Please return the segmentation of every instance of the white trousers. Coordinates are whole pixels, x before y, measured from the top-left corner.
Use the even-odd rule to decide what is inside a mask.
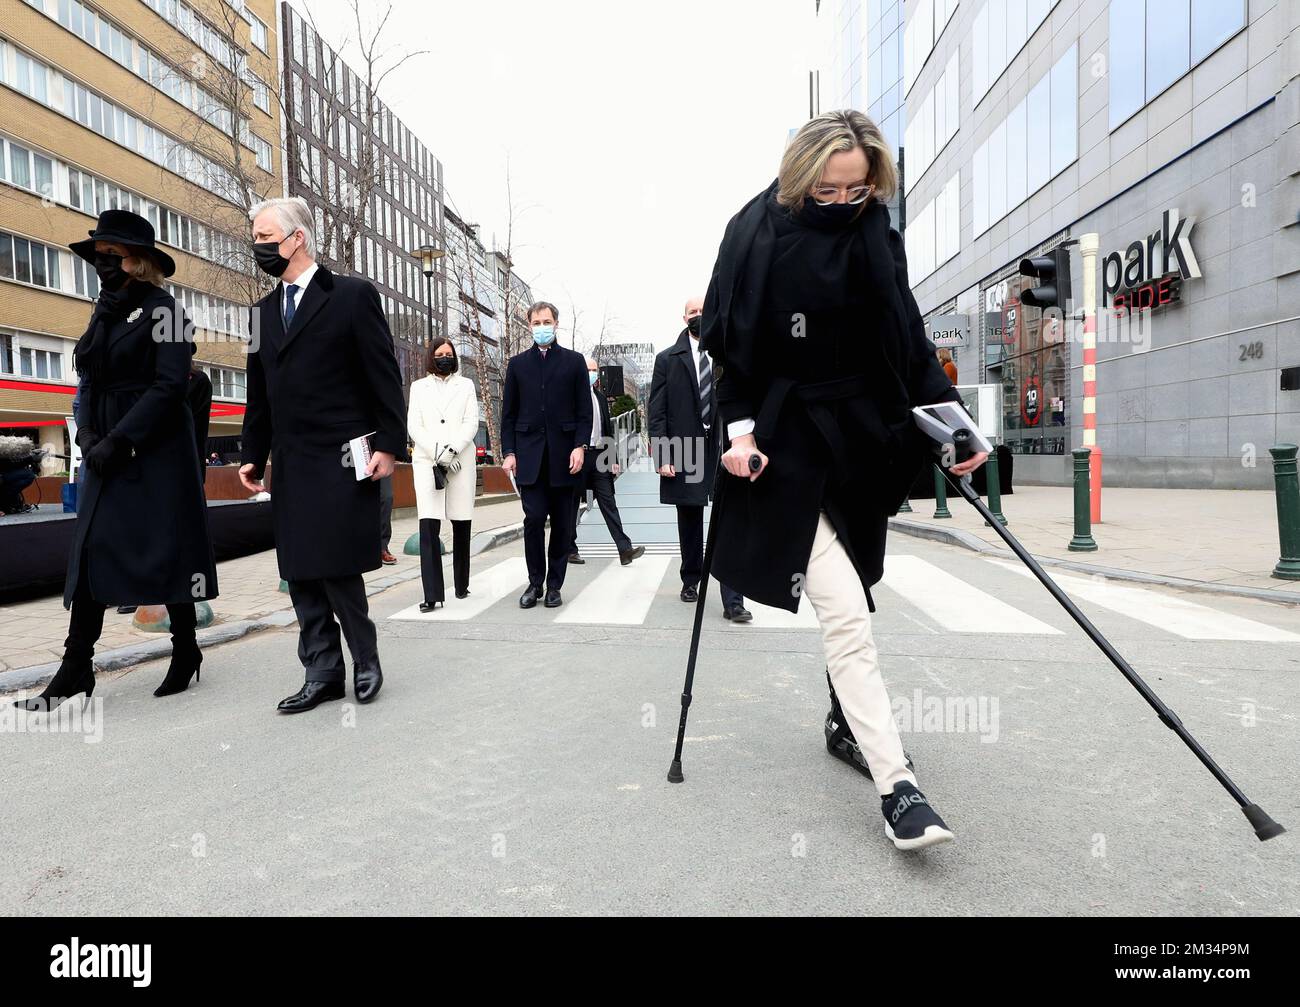
[[[866,759],[879,794],[885,797],[901,781],[917,783],[912,773],[907,769],[901,739],[879,666],[866,593],[856,571],[826,514],[821,513],[806,571],[804,591],[820,622],[829,674],[847,722]]]

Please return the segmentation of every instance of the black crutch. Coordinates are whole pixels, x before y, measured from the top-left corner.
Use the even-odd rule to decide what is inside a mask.
[[[1240,806],[1259,839],[1264,841],[1284,833],[1285,829],[1256,804],[1250,802],[1243,792],[1219,766],[1184,726],[1179,718],[1154,692],[1009,531],[992,514],[965,477],[955,478],[946,466],[939,465],[947,480],[968,501],[1014,552],[1146,701],[1165,725],[1174,731]],[[957,429],[953,434],[955,462],[960,462],[970,455],[970,431]]]
[[[713,514],[710,520],[706,541],[684,685],[681,697],[681,711],[674,755],[667,777],[669,782],[679,783],[684,781],[681,762],[688,712],[692,697],[692,690],[705,605],[708,581],[710,576],[718,522],[716,518],[726,479],[726,474],[721,464],[721,453],[720,449],[713,484]],[[750,471],[756,471],[763,465],[757,454],[751,454],[749,461]]]

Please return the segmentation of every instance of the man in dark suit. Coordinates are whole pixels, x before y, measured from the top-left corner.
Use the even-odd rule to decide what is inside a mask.
[[[711,362],[698,346],[703,298],[692,298],[686,305],[683,318],[686,324],[675,345],[659,353],[655,359],[648,409],[648,425],[653,453],[660,477],[660,503],[676,505],[681,558],[682,602],[695,603],[698,599],[698,587],[702,575],[704,542],[703,520],[705,507],[709,500],[720,447],[720,434]],[[752,615],[743,605],[743,596],[719,583],[725,619],[735,622],[752,622]]]
[[[521,609],[534,607],[545,589],[545,607],[552,608],[562,605],[561,591],[573,537],[574,489],[584,465],[585,446],[594,420],[583,356],[556,344],[557,309],[549,302],[536,302],[527,311],[535,345],[509,360],[504,384],[501,429],[504,470],[515,478],[524,511],[524,535],[529,584],[519,601]],[[545,544],[545,524],[549,515],[551,529],[549,548]]]
[[[576,537],[576,516],[588,488],[592,491],[599,505],[601,515],[618,550],[621,563],[626,566],[645,553],[643,545],[634,547],[624,531],[615,498],[614,478],[619,474],[619,467],[615,459],[612,421],[606,397],[598,386],[599,367],[593,359],[585,358],[593,410],[593,421],[585,453],[583,470],[575,487],[574,502],[574,532],[568,563],[585,563],[579,554]]]
[[[302,198],[268,200],[252,209],[254,252],[262,269],[282,281],[253,307],[240,478],[246,489],[260,493],[268,454],[272,456],[273,521],[278,561],[300,623],[299,654],[307,675],[303,689],[279,703],[281,713],[298,713],[344,696],[346,675],[339,633],[340,623],[354,662],[354,695],[359,703],[374,700],[382,684],[375,626],[369,617],[363,573],[380,566],[380,479],[390,476],[406,445],[405,412],[401,379],[378,291],[364,278],[336,275],[314,261],[313,216]],[[353,467],[348,441],[368,434],[372,451],[361,480]]]

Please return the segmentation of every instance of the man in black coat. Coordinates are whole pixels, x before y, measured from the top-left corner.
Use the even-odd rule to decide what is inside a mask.
[[[607,401],[598,384],[599,368],[595,360],[586,357],[586,365],[593,409],[593,420],[582,470],[574,494],[574,523],[572,545],[568,559],[569,563],[584,563],[578,549],[576,535],[576,516],[586,492],[590,489],[599,505],[600,513],[617,548],[621,564],[626,566],[645,553],[643,545],[634,547],[623,528],[616,501],[614,479],[620,472],[615,458],[612,421]]]
[[[369,617],[363,573],[380,566],[380,479],[390,476],[406,445],[405,412],[401,379],[378,291],[364,278],[335,275],[314,261],[313,219],[305,201],[298,198],[270,200],[253,208],[254,251],[262,268],[282,281],[253,307],[240,478],[247,490],[259,492],[268,454],[272,457],[273,522],[281,577],[286,580],[300,625],[299,655],[307,673],[304,688],[278,705],[282,713],[297,713],[345,695],[345,667],[339,636],[340,623],[354,661],[354,694],[359,703],[373,701],[382,684],[375,626]],[[355,472],[348,441],[368,434],[372,453],[363,473]]]
[[[594,421],[585,364],[582,355],[556,344],[557,309],[546,301],[530,305],[528,317],[535,345],[508,361],[503,393],[501,432],[504,470],[515,478],[525,515],[524,535],[529,584],[519,601],[520,608],[534,608],[545,588],[545,606],[552,608],[563,604],[561,595],[573,533],[575,487],[584,464],[585,447]],[[552,526],[549,550],[545,543],[545,525],[548,515]]]
[[[704,544],[704,506],[709,502],[720,443],[713,370],[709,358],[699,350],[699,329],[703,300],[697,297],[687,301],[683,318],[686,324],[675,345],[656,355],[648,407],[648,424],[653,454],[660,476],[660,503],[676,505],[681,559],[682,602],[695,603],[702,572]],[[752,622],[752,614],[744,608],[742,596],[719,582],[725,618],[734,622]]]

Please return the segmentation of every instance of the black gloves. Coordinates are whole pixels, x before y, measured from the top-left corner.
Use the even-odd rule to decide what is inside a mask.
[[[118,470],[131,456],[131,445],[126,439],[114,434],[99,439],[84,457],[85,464],[98,476],[102,478]]]
[[[81,448],[83,460],[89,453],[102,439],[99,434],[87,427],[78,428],[76,440],[78,445]]]

